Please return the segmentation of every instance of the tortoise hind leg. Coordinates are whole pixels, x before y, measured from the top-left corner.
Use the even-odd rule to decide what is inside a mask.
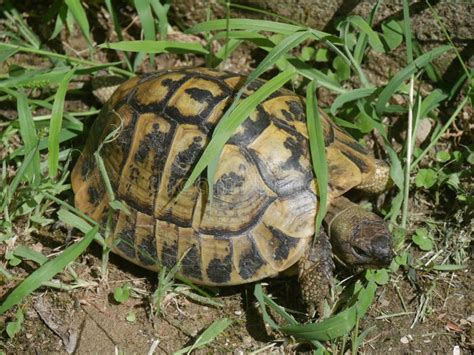
[[[303,300],[307,306],[309,315],[313,316],[316,310],[321,317],[323,310],[324,300],[328,298],[332,285],[334,264],[332,258],[332,250],[329,238],[325,231],[321,229],[320,234],[313,244],[309,244],[305,253],[298,265],[298,269],[299,281],[302,292]]]
[[[391,184],[390,172],[390,168],[386,162],[382,160],[375,160],[375,168],[373,174],[371,174],[361,182],[361,184],[354,188],[358,190],[369,193],[373,194],[377,194],[382,192],[388,189]]]

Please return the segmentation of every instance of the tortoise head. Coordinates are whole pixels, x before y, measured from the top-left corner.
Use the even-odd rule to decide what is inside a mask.
[[[372,212],[368,211],[357,205],[350,203],[349,207],[339,211],[333,217],[328,224],[328,230],[333,248],[337,256],[348,265],[360,266],[366,268],[379,268],[388,266],[392,261],[394,254],[392,248],[392,238],[390,233],[384,220]]]

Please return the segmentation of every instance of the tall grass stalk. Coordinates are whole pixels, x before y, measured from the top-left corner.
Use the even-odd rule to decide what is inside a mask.
[[[413,119],[414,97],[414,75],[411,75],[410,79],[409,90],[408,124],[406,158],[405,178],[404,185],[404,194],[402,216],[401,226],[404,230],[407,224],[408,218],[408,212],[409,192],[410,184],[411,164],[413,145],[412,146],[413,128]]]

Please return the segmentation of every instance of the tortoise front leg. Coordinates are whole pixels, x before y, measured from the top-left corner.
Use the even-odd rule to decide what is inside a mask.
[[[365,177],[365,180],[362,181],[361,184],[355,187],[356,189],[367,193],[374,194],[378,194],[388,189],[392,183],[390,176],[390,168],[386,162],[382,160],[375,160],[375,168],[372,174]]]
[[[323,315],[323,310],[324,300],[329,297],[332,286],[334,264],[332,258],[332,251],[328,236],[324,230],[321,230],[320,234],[314,242],[308,246],[304,255],[299,262],[298,267],[299,282],[302,292],[303,300],[307,306],[309,315],[312,317],[317,309],[319,315]]]

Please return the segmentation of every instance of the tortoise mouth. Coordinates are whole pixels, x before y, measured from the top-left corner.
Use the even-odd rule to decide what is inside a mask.
[[[369,268],[381,268],[389,266],[394,256],[390,234],[383,233],[381,234],[375,234],[364,243],[358,243],[352,246],[351,251],[355,260],[355,264]]]

